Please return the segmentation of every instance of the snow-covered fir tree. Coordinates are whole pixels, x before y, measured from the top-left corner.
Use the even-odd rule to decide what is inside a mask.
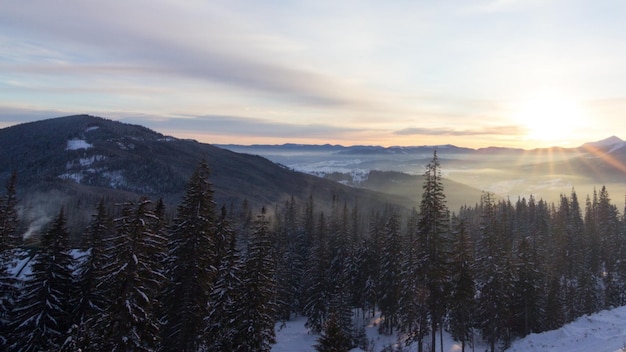
[[[71,325],[72,298],[74,288],[72,276],[74,261],[69,248],[69,234],[66,227],[66,218],[62,208],[58,215],[41,238],[39,248],[33,259],[32,269],[23,286],[12,316],[13,338],[9,350],[21,352],[56,350],[60,349],[66,339],[68,331]]]
[[[402,242],[399,215],[395,209],[389,209],[385,229],[384,239],[380,261],[380,279],[379,290],[380,300],[379,307],[381,316],[384,320],[378,329],[383,333],[388,334],[393,334],[395,328],[398,324],[400,309],[399,303],[402,289],[401,284],[401,260],[403,255],[402,248]]]
[[[352,339],[350,334],[347,334],[345,329],[341,325],[341,319],[335,314],[331,314],[325,323],[322,331],[317,343],[314,347],[319,352],[349,352],[352,348]]]
[[[241,318],[237,323],[233,339],[234,347],[232,351],[237,351],[241,352],[248,351],[269,352],[275,341],[275,333],[274,329],[276,313],[275,298],[275,284],[274,277],[275,263],[271,254],[272,244],[272,236],[269,230],[269,224],[264,207],[254,224],[254,230],[250,237],[243,268],[243,289],[238,303],[236,316]]]
[[[451,297],[449,311],[449,328],[452,336],[461,343],[461,351],[465,352],[467,346],[473,344],[473,325],[475,314],[474,309],[475,287],[475,282],[473,244],[471,243],[467,221],[462,213],[458,216],[453,215],[452,220],[453,249],[451,255],[452,260],[450,281]]]
[[[146,198],[141,198],[138,202],[125,204],[120,217],[115,219],[116,232],[109,241],[105,256],[106,264],[103,269],[105,273],[103,282],[107,290],[108,306],[105,312],[101,314],[93,329],[93,346],[96,350],[125,351],[154,351],[159,347],[160,323],[157,315],[160,303],[158,299],[164,278],[158,261],[164,249],[166,239],[157,232],[155,224],[160,222],[151,208],[152,202]]]
[[[205,327],[203,343],[208,351],[235,351],[239,323],[245,318],[239,314],[245,313],[238,309],[245,286],[242,277],[243,273],[242,260],[238,247],[236,233],[231,228],[228,216],[223,206],[218,223],[218,237],[223,239],[222,243],[223,249],[217,252],[223,252],[215,284],[208,300],[208,315],[205,319]]]
[[[448,245],[447,234],[449,226],[449,213],[447,207],[439,160],[436,151],[424,174],[425,178],[421,202],[419,208],[419,219],[417,225],[417,232],[423,252],[421,275],[429,292],[428,301],[431,325],[431,350],[434,352],[436,348],[436,331],[443,328],[443,318],[446,311],[446,299],[448,276]]]
[[[14,258],[18,255],[16,248],[20,242],[17,232],[18,221],[17,212],[16,182],[17,176],[14,171],[8,181],[6,187],[6,194],[0,198],[0,349],[8,348],[10,331],[10,313],[13,308],[17,294],[16,286],[17,282],[16,278],[9,274],[8,269]]]
[[[215,282],[219,263],[216,251],[217,222],[213,197],[214,192],[210,180],[210,170],[207,162],[200,162],[188,183],[186,192],[179,207],[169,234],[169,244],[166,274],[167,282],[164,289],[165,323],[163,334],[163,345],[165,350],[178,351],[195,351],[202,345],[202,336],[206,329],[206,319],[209,313],[207,304]]]
[[[77,284],[78,294],[72,316],[72,321],[75,326],[73,330],[73,339],[79,340],[72,343],[79,347],[82,347],[85,351],[89,350],[90,343],[90,331],[96,320],[107,308],[106,290],[104,282],[105,274],[103,270],[105,263],[105,243],[113,234],[113,222],[106,209],[105,203],[102,199],[98,204],[96,212],[84,234],[85,245],[87,249],[82,256],[78,258],[75,273],[75,280]]]

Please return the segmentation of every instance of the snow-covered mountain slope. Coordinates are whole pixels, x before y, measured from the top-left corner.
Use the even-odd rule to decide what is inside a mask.
[[[558,329],[538,334],[532,334],[514,342],[507,352],[560,352],[564,351],[571,352],[621,352],[626,351],[626,306],[604,311],[591,315],[582,317]]]
[[[582,317],[558,329],[538,334],[532,334],[513,342],[510,348],[505,352],[626,352],[626,306],[604,311],[591,315]],[[306,318],[301,317],[287,323],[283,326],[277,323],[277,343],[272,347],[272,352],[312,352],[319,336],[308,332],[304,325]],[[398,339],[394,336],[386,336],[378,334],[376,319],[373,319],[364,325],[369,344],[368,350],[379,352],[397,343]],[[448,333],[444,333],[444,352],[457,352],[461,351],[459,344],[453,341]],[[477,342],[474,351],[485,351],[487,347],[483,342]],[[414,345],[409,347],[411,351],[417,350]],[[363,351],[354,348],[354,352]],[[465,350],[472,351],[472,347]]]

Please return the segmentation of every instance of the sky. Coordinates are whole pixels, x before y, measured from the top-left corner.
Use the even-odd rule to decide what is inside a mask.
[[[619,0],[476,0],[406,1],[340,0],[293,1],[191,0],[26,1],[0,0],[0,127],[49,118],[83,113],[143,125],[165,134],[216,144],[280,144],[284,143],[400,146],[450,144],[474,148],[492,146],[531,148],[553,146],[573,147],[612,136],[626,138],[626,61],[626,2]]]

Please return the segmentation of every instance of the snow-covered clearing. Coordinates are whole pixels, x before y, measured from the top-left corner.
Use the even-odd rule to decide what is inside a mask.
[[[619,352],[626,351],[626,305],[612,310],[604,311],[591,315],[582,317],[558,329],[538,334],[532,334],[520,340],[514,342],[507,352]]]
[[[305,326],[306,321],[306,317],[299,317],[288,322],[283,326],[280,322],[276,326],[276,335],[277,343],[272,347],[272,352],[314,352],[319,335],[310,333]],[[398,346],[398,338],[395,334],[390,336],[378,334],[377,318],[372,318],[365,326],[365,330],[369,346],[366,351],[378,352],[393,346]],[[455,342],[448,333],[444,332],[443,336],[444,352],[461,352],[460,344]],[[484,351],[486,347],[482,344],[476,345],[476,351]],[[352,352],[361,352],[365,350],[356,347]],[[417,347],[413,345],[407,350],[412,351],[416,351]],[[437,351],[439,351],[439,335],[437,335]],[[466,347],[466,351],[471,351],[471,348]],[[405,347],[401,342],[400,347]],[[430,335],[426,338],[430,341]]]
[[[68,140],[67,143],[66,150],[73,150],[88,149],[94,146],[90,144],[84,140],[80,139],[71,139],[73,140]]]
[[[514,341],[512,345],[506,352],[626,352],[626,306],[604,311],[591,315],[582,317],[571,323],[564,326],[559,329],[538,334],[532,334],[522,339]],[[272,352],[314,352],[319,335],[309,333],[305,326],[306,318],[300,317],[288,322],[282,328],[280,323],[276,325],[277,342],[273,347]],[[365,328],[371,351],[379,352],[397,342],[397,336],[387,336],[378,334],[378,330],[375,318]],[[452,340],[449,334],[444,333],[444,352],[457,352],[462,351],[460,345]],[[474,349],[466,346],[466,351],[482,352],[488,350],[485,343],[477,343]],[[410,346],[408,351],[417,351],[417,346]],[[353,352],[359,352],[364,350],[354,348]]]

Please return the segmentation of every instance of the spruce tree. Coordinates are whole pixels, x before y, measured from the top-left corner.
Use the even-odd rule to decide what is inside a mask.
[[[22,352],[54,350],[60,349],[66,339],[71,321],[71,299],[73,292],[72,268],[74,264],[69,247],[69,236],[66,226],[66,219],[62,208],[58,215],[48,229],[42,236],[40,246],[32,265],[32,271],[27,277],[13,313],[12,325],[15,335],[10,350]]]
[[[169,242],[168,259],[166,272],[167,282],[164,293],[166,305],[165,327],[163,336],[164,350],[196,351],[200,345],[202,336],[206,328],[205,318],[209,315],[207,303],[215,282],[219,263],[216,254],[216,223],[215,204],[213,198],[214,193],[211,182],[209,181],[210,171],[205,161],[198,165],[189,181],[185,195],[179,207],[169,234]]]
[[[506,345],[509,338],[510,309],[513,278],[512,265],[508,254],[504,247],[505,241],[496,205],[491,194],[484,193],[481,200],[481,218],[480,229],[481,235],[476,259],[477,265],[476,271],[478,284],[477,288],[480,293],[477,303],[477,310],[478,326],[481,330],[484,339],[489,343],[491,352],[495,352],[498,342]]]
[[[472,245],[468,231],[469,231],[466,218],[462,215],[457,217],[453,215],[452,220],[453,244],[451,273],[453,273],[451,279],[451,287],[452,291],[450,303],[450,331],[453,337],[461,343],[461,351],[465,352],[466,345],[473,342],[472,334],[474,318],[475,296],[475,280]]]
[[[604,274],[605,297],[605,308],[613,308],[624,304],[624,298],[621,294],[623,286],[622,274],[620,270],[620,263],[624,249],[624,238],[620,234],[620,229],[617,208],[611,202],[607,189],[603,185],[598,198],[597,210],[595,219],[597,228],[597,233],[600,234],[600,243],[605,275]]]
[[[17,280],[8,273],[8,267],[18,254],[15,247],[19,245],[20,238],[16,231],[18,226],[16,188],[16,173],[14,172],[7,183],[6,188],[6,194],[0,198],[0,349],[8,347],[10,335],[9,322],[10,318],[9,314],[13,307],[17,294],[16,286]]]
[[[158,261],[164,249],[166,239],[155,231],[156,225],[160,220],[155,216],[149,199],[141,198],[137,204],[131,203],[125,204],[121,217],[115,219],[115,233],[109,242],[105,256],[107,263],[104,267],[105,276],[102,284],[106,285],[109,306],[99,318],[94,327],[94,336],[100,338],[93,343],[96,350],[125,351],[154,351],[159,347],[160,325],[157,314],[160,309],[159,295],[164,278]]]
[[[442,180],[441,168],[436,151],[424,174],[425,179],[423,187],[423,192],[419,210],[418,230],[418,236],[423,247],[423,259],[421,272],[424,276],[426,286],[430,292],[428,297],[428,303],[431,319],[431,350],[436,351],[436,335],[437,329],[442,328],[442,323],[446,308],[446,287],[448,280],[448,270],[446,261],[448,257],[447,233],[449,226],[449,217]]]
[[[351,336],[345,332],[345,328],[341,327],[341,320],[336,314],[331,314],[327,321],[325,322],[324,327],[316,345],[315,346],[316,351],[321,352],[346,352],[350,351],[352,347]]]
[[[405,249],[403,258],[401,279],[402,281],[402,292],[400,298],[400,329],[406,336],[406,344],[417,343],[418,348],[418,352],[422,352],[424,348],[423,342],[430,330],[429,310],[428,303],[430,299],[430,292],[426,286],[425,275],[422,271],[424,267],[423,262],[424,258],[423,253],[423,248],[424,244],[420,240],[420,236],[418,236],[418,230],[419,214],[414,208],[407,221],[405,241],[404,244]]]
[[[386,334],[392,334],[395,327],[399,325],[398,323],[400,311],[399,301],[402,288],[401,285],[401,276],[402,240],[400,233],[400,223],[399,216],[395,210],[391,210],[385,228],[385,236],[382,250],[380,277],[380,302],[379,307],[383,321],[378,330]]]
[[[205,329],[203,343],[208,351],[234,351],[236,347],[236,342],[239,324],[245,317],[238,315],[242,312],[237,308],[242,300],[242,294],[245,289],[242,277],[242,262],[237,243],[236,233],[231,229],[226,211],[223,206],[218,224],[218,237],[223,239],[223,249],[217,252],[223,252],[215,284],[208,300],[208,315],[205,319]]]
[[[269,352],[275,341],[275,328],[276,307],[274,302],[275,296],[275,282],[274,277],[275,263],[271,255],[272,244],[268,221],[264,207],[254,224],[254,230],[250,237],[242,275],[243,287],[237,308],[236,316],[241,318],[236,324],[236,333],[233,337],[234,351],[248,351]]]
[[[76,346],[81,346],[85,351],[89,350],[90,342],[90,330],[99,316],[104,313],[107,306],[106,290],[103,284],[104,274],[106,242],[113,234],[113,223],[105,207],[103,199],[98,204],[96,213],[84,234],[87,250],[83,256],[77,260],[76,275],[78,294],[72,320],[75,325],[74,336]]]
[[[513,305],[513,316],[516,323],[514,327],[515,331],[521,336],[525,336],[533,332],[537,332],[541,331],[541,318],[543,314],[543,284],[538,265],[533,259],[534,255],[532,249],[530,238],[523,238],[520,242],[516,250],[517,261],[514,288],[512,293]]]
[[[19,221],[17,211],[17,202],[16,189],[17,175],[14,171],[6,184],[6,194],[2,197],[0,197],[0,255],[4,254],[8,251],[13,249],[20,244],[21,240],[20,236],[16,232]]]
[[[328,316],[328,307],[330,303],[331,291],[331,278],[329,274],[329,270],[331,258],[328,241],[328,237],[325,218],[323,213],[320,213],[320,218],[317,224],[317,228],[308,261],[304,284],[306,294],[304,298],[304,313],[307,317],[306,327],[316,333],[321,331],[324,323]]]

